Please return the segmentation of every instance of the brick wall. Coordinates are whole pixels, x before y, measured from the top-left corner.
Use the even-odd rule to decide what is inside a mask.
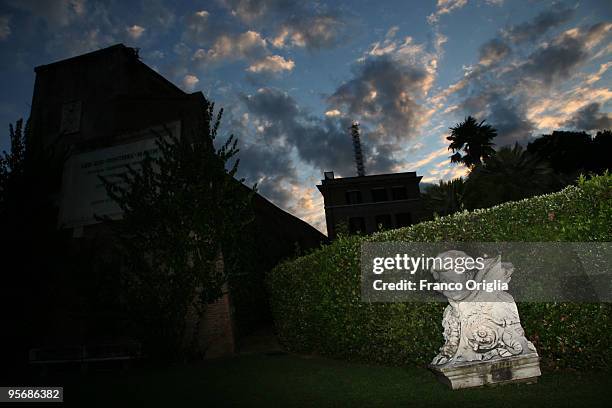
[[[226,283],[222,289],[223,294],[219,299],[206,305],[200,317],[193,307],[188,310],[186,318],[186,327],[184,345],[187,346],[194,340],[193,335],[197,329],[197,346],[205,358],[215,358],[230,355],[234,353],[236,348],[236,331],[234,315],[234,309],[232,304],[228,286]],[[224,267],[223,257],[220,253],[216,261],[216,268],[221,271]]]
[[[213,358],[233,354],[235,350],[235,331],[230,294],[226,292],[223,296],[216,301],[207,305],[203,316],[202,333],[205,344],[206,358]]]

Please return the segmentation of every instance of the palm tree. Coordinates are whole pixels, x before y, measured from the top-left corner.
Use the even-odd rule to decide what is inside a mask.
[[[549,163],[523,149],[518,143],[514,147],[506,146],[498,150],[496,155],[491,157],[481,165],[474,168],[466,181],[464,199],[465,206],[469,209],[480,208],[485,208],[505,202],[517,200],[554,191],[562,186]]]
[[[451,142],[448,150],[452,150],[454,154],[450,158],[452,163],[462,163],[471,169],[482,164],[482,162],[495,154],[491,140],[497,136],[497,131],[490,125],[484,124],[484,120],[479,123],[474,117],[468,116],[463,122],[451,128],[451,134],[446,138]],[[464,154],[459,153],[463,151]]]
[[[425,190],[421,195],[425,206],[429,213],[441,216],[449,215],[454,213],[463,209],[463,201],[464,187],[465,183],[463,177],[448,181],[440,180],[439,184],[435,184],[428,187]]]

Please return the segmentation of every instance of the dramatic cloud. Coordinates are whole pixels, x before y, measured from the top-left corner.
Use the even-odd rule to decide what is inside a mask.
[[[311,49],[316,49],[327,48],[335,46],[340,36],[344,29],[344,23],[337,16],[329,15],[315,15],[303,20],[301,16],[293,18],[284,23],[278,34],[272,39],[272,44],[278,48],[283,48],[287,46],[305,47]]]
[[[501,32],[501,36],[485,42],[479,49],[479,59],[477,64],[467,67],[464,77],[430,99],[440,109],[448,98],[454,97],[458,99],[452,110],[462,115],[472,115],[480,119],[485,119],[498,130],[498,137],[494,142],[499,146],[528,141],[532,134],[543,126],[553,128],[566,122],[574,126],[586,126],[588,118],[592,126],[603,126],[609,116],[599,113],[600,105],[585,107],[585,98],[597,98],[603,101],[607,100],[605,96],[597,97],[597,92],[591,91],[590,96],[587,88],[574,92],[570,89],[560,93],[559,87],[578,86],[567,81],[585,77],[584,84],[589,85],[599,81],[608,68],[608,64],[602,64],[597,72],[589,76],[580,75],[580,69],[592,58],[606,55],[599,45],[605,44],[612,28],[611,23],[599,23],[584,27],[577,27],[560,32],[537,44],[533,42],[572,16],[574,11],[563,9],[545,11],[529,21]],[[550,92],[555,92],[556,98],[562,98],[563,104],[553,103],[554,97]],[[573,117],[568,116],[580,108],[585,108]]]
[[[348,118],[338,117],[333,115],[322,118],[314,116],[300,108],[295,100],[289,95],[279,90],[271,88],[260,88],[256,94],[242,97],[244,104],[257,129],[266,139],[270,144],[272,140],[274,145],[281,145],[295,153],[302,161],[309,164],[318,172],[330,169],[342,175],[352,175],[354,171],[353,153],[349,129],[351,122]],[[393,164],[388,147],[382,143],[376,143],[373,139],[371,144],[364,140],[365,154],[369,168],[389,170]]]
[[[325,115],[329,117],[334,117],[342,115],[340,111],[336,109],[332,109],[325,112]]]
[[[466,171],[462,166],[448,166],[447,129],[470,114],[493,125],[498,131],[497,146],[527,141],[534,135],[562,128],[594,130],[611,126],[610,54],[610,24],[598,0],[548,4],[527,0],[503,3],[499,0],[437,0],[427,7],[414,7],[403,2],[381,6],[358,2],[278,0],[218,0],[177,6],[167,0],[149,0],[137,3],[94,0],[5,0],[0,7],[1,68],[10,67],[4,87],[11,100],[10,113],[0,101],[0,115],[5,122],[27,113],[33,66],[88,52],[120,42],[139,47],[142,60],[187,92],[201,90],[225,110],[222,128],[239,136],[241,175],[277,204],[319,227],[323,225],[321,197],[315,187],[323,170],[334,170],[339,177],[356,175],[349,127],[353,121],[359,121],[368,174],[417,170],[428,182],[455,177]],[[481,38],[485,32],[497,33],[488,38]]]
[[[258,32],[252,31],[248,31],[238,35],[223,35],[217,38],[211,48],[207,50],[199,48],[194,54],[193,58],[197,63],[206,64],[217,63],[221,61],[242,59],[249,60],[256,60],[261,58],[268,53],[266,41]]]
[[[511,53],[511,49],[506,43],[499,39],[495,38],[485,43],[480,47],[479,52],[479,64],[484,66],[488,66],[499,63],[504,59]]]
[[[345,116],[351,120],[357,120],[371,127],[370,139],[375,137],[387,143],[408,140],[414,137],[415,131],[427,120],[429,113],[422,104],[423,99],[427,94],[434,81],[437,61],[435,55],[426,52],[424,45],[414,43],[411,36],[399,41],[394,39],[396,31],[392,28],[388,33],[384,41],[374,43],[369,51],[354,65],[352,78],[342,84],[328,97],[329,111],[343,112]]]
[[[266,14],[272,12],[285,9],[290,10],[293,6],[291,1],[277,0],[221,0],[221,2],[226,8],[230,9],[231,13],[243,21],[248,22],[252,22],[262,17]]]
[[[188,44],[194,44],[199,46],[193,54],[192,59],[202,68],[222,63],[241,60],[249,63],[245,70],[248,72],[247,80],[252,83],[259,83],[264,79],[269,79],[276,74],[293,70],[296,62],[280,55],[274,55],[269,49],[269,41],[259,32],[254,29],[239,33],[235,32],[236,27],[231,26],[227,19],[221,19],[217,16],[212,16],[207,10],[200,10],[186,17],[186,29],[182,36],[183,41],[182,45],[188,48]],[[258,2],[237,5],[243,14],[252,8],[264,6]]]
[[[545,96],[538,98],[536,102],[530,104],[528,108],[527,115],[529,119],[536,123],[539,129],[546,129],[549,131],[566,126],[576,114],[581,109],[592,103],[597,103],[603,108],[608,101],[612,100],[612,91],[607,87],[598,87],[587,81],[598,73],[586,76],[587,79],[580,85],[564,90],[551,89]]]
[[[366,56],[372,56],[376,57],[386,55],[394,56],[398,59],[408,59],[413,63],[425,56],[425,45],[414,43],[413,39],[409,36],[401,40],[396,39],[397,27],[393,27],[388,30],[384,40],[373,43]],[[364,60],[365,56],[361,59]]]
[[[12,19],[19,19],[19,35],[16,34],[18,29],[14,21],[12,23],[13,38],[17,41],[30,39],[41,42],[35,46],[29,46],[24,51],[32,59],[38,59],[43,54],[47,54],[55,59],[68,57],[95,50],[129,38],[128,32],[124,29],[129,25],[125,21],[121,21],[117,16],[109,12],[107,4],[99,2],[88,2],[77,0],[52,0],[43,2],[26,0],[24,1],[9,1],[4,4],[13,10]]]
[[[185,30],[183,34],[183,39],[199,45],[209,44],[211,34],[210,13],[205,10],[200,10],[186,17],[185,26]]]
[[[44,1],[32,0],[10,0],[7,4],[17,9],[30,12],[34,16],[43,20],[50,27],[54,28],[67,26],[77,19],[85,15],[86,9],[84,0],[48,0]]]
[[[299,108],[296,101],[288,94],[280,90],[272,88],[261,88],[253,95],[249,95],[243,96],[243,100],[249,112],[257,117],[284,125],[294,120],[299,114]]]
[[[423,107],[417,103],[416,98],[422,94],[424,85],[427,80],[428,75],[425,70],[409,65],[404,65],[388,55],[372,58],[368,58],[354,69],[354,77],[340,86],[328,99],[330,106],[343,107],[343,111],[357,120],[371,122],[383,127],[389,135],[397,139],[407,137],[419,125],[419,119],[423,114]]]
[[[585,79],[585,83],[589,85],[593,84],[601,80],[603,76],[612,65],[612,61],[605,63],[600,65],[600,66],[597,72],[587,76]]]
[[[498,136],[494,141],[497,147],[512,145],[517,142],[524,143],[528,141],[535,128],[534,124],[527,118],[527,111],[526,104],[521,103],[522,99],[520,96],[512,98],[506,98],[501,95],[493,94],[489,100],[489,122],[493,124],[498,132]]]
[[[570,128],[580,130],[595,130],[608,129],[612,128],[612,114],[600,111],[601,107],[600,103],[590,103],[575,113],[564,125]]]
[[[142,9],[139,15],[142,23],[148,27],[155,28],[156,32],[164,33],[175,26],[177,18],[173,10],[169,7],[172,3],[166,3],[165,5],[163,0],[148,0],[142,3]]]
[[[428,16],[427,20],[430,24],[434,24],[438,22],[441,15],[448,14],[454,10],[459,9],[463,7],[467,4],[468,0],[437,0],[436,11]]]
[[[465,116],[472,115],[479,119],[485,119],[497,129],[498,136],[494,141],[497,147],[514,144],[516,142],[522,143],[528,140],[535,126],[527,117],[527,97],[522,93],[512,91],[510,83],[503,83],[487,82],[484,76],[477,76],[468,83],[468,95],[459,104],[459,110],[463,112]]]
[[[133,25],[131,26],[126,28],[126,30],[129,36],[132,40],[138,40],[143,34],[146,30],[144,27],[137,25]]]
[[[277,55],[271,55],[255,62],[248,67],[247,71],[255,73],[276,73],[284,71],[290,71],[294,68],[295,64],[293,60],[287,59],[287,60],[281,56]]]
[[[229,34],[234,32],[235,28],[231,25],[229,21],[219,16],[211,16],[210,12],[206,10],[199,10],[185,17],[184,28],[182,35],[182,41],[200,47],[207,47],[214,43],[220,36]]]
[[[612,23],[605,22],[601,22],[591,26],[584,32],[576,29],[575,35],[583,37],[585,46],[589,50],[596,46],[604,40],[609,39],[610,31],[612,31]],[[571,32],[575,30],[571,30]]]
[[[560,25],[570,20],[574,13],[574,9],[556,7],[551,9],[543,11],[530,21],[519,24],[503,30],[502,34],[504,38],[514,43],[520,43],[528,41],[535,41],[551,29]]]
[[[334,9],[306,2],[287,0],[223,0],[222,4],[243,22],[261,27],[269,27],[272,23],[279,28],[270,41],[277,49],[291,46],[312,49],[326,48],[335,46],[347,27],[345,19],[341,13]]]
[[[312,187],[318,180],[312,180],[310,186],[305,187],[293,186],[291,190],[291,195],[298,198],[295,203],[295,204],[288,208],[291,212],[300,214],[300,218],[307,222],[324,233],[326,231],[325,224],[325,220],[322,209],[324,208],[324,204],[323,197],[318,190]]]
[[[241,112],[233,111],[229,120],[229,127],[240,136],[240,167],[239,174],[247,179],[247,183],[258,183],[259,191],[278,205],[289,210],[319,227],[323,228],[322,208],[320,204],[320,195],[314,186],[324,170],[333,170],[340,175],[349,176],[354,174],[352,146],[348,128],[350,124],[343,120],[335,120],[315,117],[300,107],[295,99],[285,92],[274,88],[260,88],[256,93],[249,95],[242,95],[240,101]],[[305,166],[311,167],[317,178],[304,181],[301,175]]]
[[[298,184],[298,176],[294,165],[291,160],[288,149],[282,146],[276,145],[272,145],[263,140],[258,143],[253,143],[240,147],[240,155],[241,159],[239,167],[239,174],[245,175],[248,186],[257,183],[259,192],[269,199],[285,208],[289,206],[293,198],[288,187],[294,184]]]
[[[184,76],[182,83],[183,87],[188,91],[193,91],[195,87],[199,82],[199,80],[197,76],[190,74],[188,74]]]
[[[229,129],[238,138],[240,153],[239,176],[245,178],[248,185],[257,183],[259,191],[279,205],[285,208],[289,205],[291,197],[286,193],[288,184],[298,184],[298,174],[296,170],[294,160],[291,156],[292,147],[285,143],[281,143],[279,132],[271,133],[265,132],[267,124],[260,116],[248,113],[248,107],[242,102],[249,97],[243,96],[242,101],[238,101],[224,113],[223,129]]]
[[[590,49],[602,41],[609,34],[612,24],[606,23],[600,23],[585,29],[576,28],[565,32],[551,42],[544,45],[535,50],[528,58],[526,63],[522,71],[528,79],[536,79],[548,86],[557,81],[566,79],[576,72],[576,70],[581,64],[585,62],[589,54]]]

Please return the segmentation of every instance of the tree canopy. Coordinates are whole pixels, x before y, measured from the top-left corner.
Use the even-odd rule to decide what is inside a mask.
[[[145,323],[143,337],[159,339],[162,353],[179,350],[185,328],[185,316],[191,311],[201,314],[205,305],[217,299],[222,295],[227,276],[240,250],[234,242],[252,218],[250,208],[252,191],[235,178],[239,162],[235,157],[238,153],[237,141],[232,135],[217,150],[214,145],[221,121],[223,109],[215,115],[213,103],[207,101],[202,110],[201,128],[193,135],[187,134],[177,137],[169,131],[158,134],[156,141],[159,151],[156,157],[147,155],[140,166],[129,168],[115,180],[103,179],[110,197],[117,202],[124,214],[121,221],[106,220],[117,235],[126,261],[124,279],[132,310]]]
[[[548,193],[561,188],[562,186],[548,162],[524,150],[518,143],[512,147],[506,146],[499,149],[496,154],[490,157],[481,165],[472,170],[467,179],[463,199],[464,205],[469,209],[490,207],[508,201],[514,201],[540,194]]]
[[[481,164],[485,160],[495,154],[492,141],[497,135],[497,131],[490,125],[485,123],[485,121],[478,122],[474,117],[468,116],[464,121],[450,128],[452,133],[446,139],[450,141],[449,149],[454,153],[450,158],[452,163],[458,163],[463,164],[469,168],[472,168]]]

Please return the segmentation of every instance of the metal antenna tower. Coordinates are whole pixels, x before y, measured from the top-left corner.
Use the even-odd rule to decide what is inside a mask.
[[[354,121],[350,128],[353,144],[357,174],[359,176],[365,176],[365,172],[363,155],[360,140],[359,123]]]

